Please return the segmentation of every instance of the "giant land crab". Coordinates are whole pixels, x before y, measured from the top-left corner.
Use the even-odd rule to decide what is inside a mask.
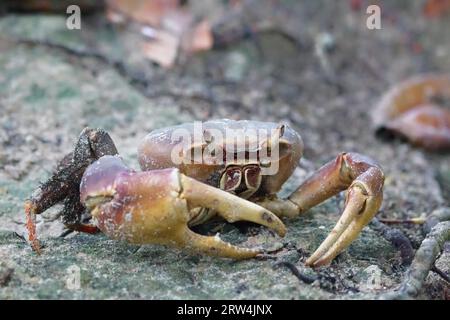
[[[281,219],[295,217],[342,191],[347,190],[344,210],[337,224],[320,246],[307,261],[307,265],[316,267],[328,264],[355,239],[377,212],[382,202],[384,178],[383,172],[374,160],[356,153],[341,153],[335,159],[320,168],[305,181],[286,199],[277,198],[277,193],[296,168],[303,153],[303,143],[301,138],[289,125],[254,121],[217,120],[202,123],[199,135],[193,123],[155,130],[143,139],[138,150],[139,161],[142,171],[138,172],[128,168],[120,157],[110,136],[104,130],[85,128],[81,133],[74,151],[64,157],[51,177],[37,188],[25,205],[30,242],[35,250],[40,250],[35,231],[34,217],[60,201],[64,203],[62,216],[64,224],[70,229],[90,233],[101,231],[110,237],[138,244],[161,244],[185,249],[191,252],[236,259],[251,258],[261,254],[262,250],[242,248],[223,241],[217,236],[205,236],[193,232],[189,227],[200,224],[217,215],[230,222],[245,220],[263,225],[284,236],[286,229]],[[259,135],[254,132],[265,132],[269,134]],[[196,153],[200,155],[201,161],[195,158]]]

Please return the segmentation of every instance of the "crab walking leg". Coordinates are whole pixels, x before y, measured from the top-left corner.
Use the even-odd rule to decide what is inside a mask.
[[[100,129],[85,128],[80,134],[73,152],[67,154],[59,163],[55,171],[49,179],[38,187],[33,193],[30,199],[26,200],[24,205],[27,222],[28,237],[32,247],[36,252],[40,253],[40,248],[36,233],[35,219],[35,215],[40,214],[56,204],[64,200],[63,216],[66,220],[69,216],[73,221],[64,221],[69,227],[73,225],[81,231],[85,230],[94,232],[93,228],[84,227],[78,220],[82,212],[76,212],[75,208],[79,207],[79,183],[86,167],[103,155],[113,155],[118,153],[117,149],[108,133]]]
[[[384,175],[378,165],[371,159],[355,153],[342,153],[333,161],[325,165],[299,187],[288,199],[298,206],[300,214],[341,191],[348,189],[344,210],[338,222],[328,236],[311,257],[307,259],[306,264],[315,267],[329,264],[341,251],[348,247],[375,215],[381,205],[383,195],[382,190],[384,182]]]
[[[129,170],[118,156],[104,156],[87,168],[81,182],[80,191],[81,202],[89,209],[96,225],[101,231],[112,238],[124,240],[136,244],[161,244],[188,250],[192,252],[237,259],[241,259],[255,257],[260,251],[237,247],[222,241],[217,237],[209,237],[196,234],[188,228],[188,223],[193,217],[192,208],[201,207],[212,209],[232,221],[243,220],[256,222],[272,228],[283,236],[285,232],[284,225],[274,214],[265,209],[231,194],[199,182],[180,173],[178,169],[173,168],[140,172]]]
[[[444,221],[435,225],[427,235],[416,252],[415,256],[407,273],[405,278],[399,288],[393,291],[389,291],[380,295],[379,299],[409,299],[416,298],[422,289],[428,274],[444,249],[446,241],[450,241],[450,221]]]
[[[82,175],[87,166],[100,157],[107,154],[113,155],[118,153],[116,148],[111,138],[105,131],[98,129],[85,128],[81,133],[75,146],[74,151],[68,154],[61,160],[52,176],[34,191],[32,196],[26,203],[29,209],[32,214],[40,214],[57,203],[65,199],[71,192],[74,189],[78,191]]]

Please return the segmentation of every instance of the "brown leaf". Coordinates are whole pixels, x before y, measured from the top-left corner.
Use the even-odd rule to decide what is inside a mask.
[[[143,51],[145,56],[149,59],[153,61],[166,68],[170,68],[174,63],[178,54],[179,38],[170,33],[165,31],[158,30],[160,31],[155,31],[155,39],[150,41],[143,42]]]
[[[107,5],[109,9],[134,21],[140,23],[155,26],[159,26],[163,17],[169,12],[177,10],[178,6],[178,0],[108,0]]]
[[[449,12],[450,8],[450,0],[428,0],[425,4],[423,8],[423,12],[426,17],[430,18],[434,18],[439,17]]]
[[[206,51],[211,49],[213,45],[213,37],[211,28],[210,24],[207,20],[203,20],[203,21],[194,27],[191,32],[187,33],[183,40],[183,50],[188,53],[193,53],[202,51]]]
[[[430,74],[415,77],[400,83],[395,86],[384,95],[372,114],[378,135],[394,134],[405,138],[414,144],[430,150],[446,150],[450,149],[450,111],[440,104],[450,104],[450,76]]]
[[[175,62],[178,55],[181,51],[188,54],[211,49],[213,44],[213,38],[210,24],[205,20],[194,26],[194,18],[188,8],[179,6],[179,1],[175,0],[134,0],[130,1],[118,0],[109,0],[107,14],[109,20],[115,23],[123,23],[129,21],[142,25],[140,29],[142,34],[146,37],[143,47],[143,53],[149,59],[167,68],[171,67]]]
[[[386,128],[400,135],[404,136],[413,144],[431,150],[450,149],[450,111],[447,110],[434,105],[423,105],[407,111],[386,124]]]

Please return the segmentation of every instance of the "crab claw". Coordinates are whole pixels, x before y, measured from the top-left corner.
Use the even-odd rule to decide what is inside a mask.
[[[327,265],[342,251],[350,245],[352,241],[356,239],[362,230],[376,214],[382,203],[383,193],[384,175],[381,169],[372,159],[356,153],[342,153],[334,160],[325,165],[309,178],[289,197],[290,201],[297,205],[301,213],[343,190],[347,189],[346,201],[344,210],[336,225],[316,251],[307,259],[306,264],[315,267]]]
[[[284,225],[279,218],[269,211],[255,204],[223,191],[199,182],[182,174],[176,169],[153,170],[142,172],[136,172],[127,168],[118,156],[104,156],[88,167],[83,176],[80,188],[80,195],[81,201],[90,211],[95,223],[99,229],[111,238],[118,239],[137,244],[161,244],[186,249],[192,252],[237,259],[251,258],[259,254],[260,250],[241,248],[222,241],[218,236],[205,236],[195,233],[188,228],[188,223],[193,217],[194,208],[202,207],[214,210],[228,221],[246,220],[264,225],[276,231],[279,235],[284,236],[286,230]]]
[[[379,178],[378,168],[371,168],[355,180],[349,188],[345,203],[345,208],[341,216],[336,225],[312,256],[307,259],[306,264],[313,266],[319,266],[328,265],[339,253],[350,245],[358,236],[362,230],[373,218],[378,211],[382,201],[382,197],[379,186],[374,186],[373,176]]]

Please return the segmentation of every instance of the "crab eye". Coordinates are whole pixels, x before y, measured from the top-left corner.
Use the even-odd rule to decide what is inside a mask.
[[[238,168],[228,168],[222,176],[220,183],[220,188],[223,190],[228,191],[232,191],[236,189],[240,186],[242,178],[242,174],[240,169]]]
[[[260,167],[256,165],[251,165],[253,166],[247,166],[244,171],[245,179],[245,180],[247,187],[256,189],[259,187],[261,180],[261,174],[260,176],[261,171]]]

